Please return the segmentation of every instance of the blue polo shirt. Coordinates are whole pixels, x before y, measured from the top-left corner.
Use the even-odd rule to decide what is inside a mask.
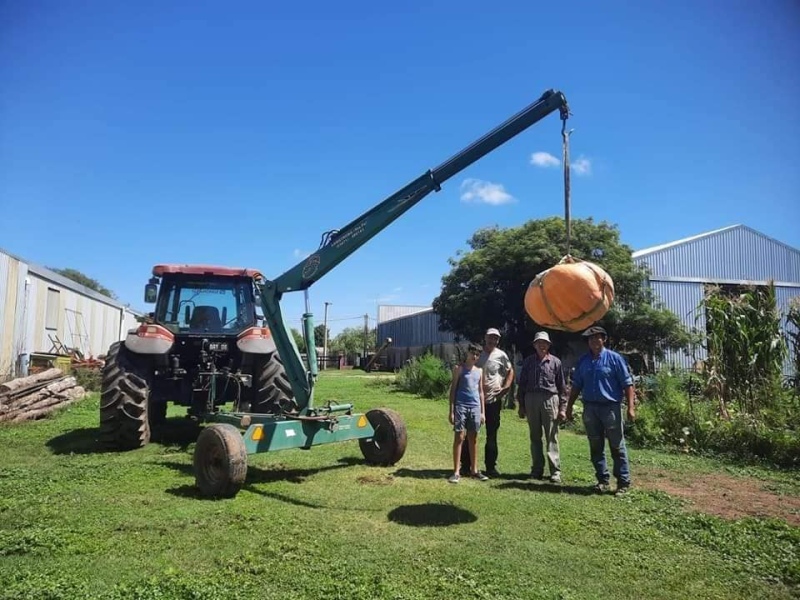
[[[621,355],[604,347],[597,358],[593,357],[592,353],[588,352],[581,357],[575,369],[571,380],[573,388],[581,392],[584,403],[621,403],[624,397],[624,389],[633,384],[633,380],[625,360]]]

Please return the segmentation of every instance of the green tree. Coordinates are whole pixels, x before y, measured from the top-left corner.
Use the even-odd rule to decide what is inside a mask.
[[[75,269],[69,268],[61,268],[63,269],[49,267],[49,269],[92,290],[116,300],[117,298],[116,294],[101,284],[96,280],[81,272]]]
[[[295,328],[291,328],[290,330],[298,349],[299,353],[306,353],[306,345],[305,340],[301,332]]]
[[[339,334],[329,341],[329,353],[336,352],[341,352],[348,356],[363,355],[366,346],[366,352],[373,352],[375,349],[376,329],[370,329],[367,334],[365,340],[365,333],[363,327],[349,327],[342,330]]]
[[[323,347],[325,336],[326,328],[324,324],[316,325],[314,329],[315,343],[317,347]],[[327,328],[329,339],[329,345],[330,343],[330,330],[331,329]]]
[[[539,328],[524,310],[524,299],[528,286],[537,274],[556,265],[564,257],[566,245],[566,230],[563,218],[552,218],[529,221],[518,227],[503,229],[494,226],[476,231],[468,241],[470,249],[448,260],[452,270],[442,278],[441,293],[434,299],[433,307],[439,318],[442,329],[451,331],[464,339],[480,341],[487,327],[498,327],[504,330],[504,346],[514,343],[520,348],[529,349],[532,335]],[[614,281],[615,299],[611,309],[599,323],[608,330],[611,343],[622,352],[661,357],[667,349],[686,348],[693,339],[678,317],[654,302],[646,282],[647,273],[633,262],[631,248],[620,242],[618,228],[606,222],[595,223],[593,219],[572,220],[571,255],[577,259],[592,261],[605,269]],[[579,334],[551,330],[552,341],[558,349],[565,350],[569,341],[579,339]]]

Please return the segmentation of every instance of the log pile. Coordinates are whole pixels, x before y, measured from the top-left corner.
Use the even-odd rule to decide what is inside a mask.
[[[19,378],[0,384],[0,422],[17,422],[38,419],[75,402],[85,397],[86,393],[83,387],[79,386],[75,377],[66,375],[58,368],[51,368],[27,377]]]

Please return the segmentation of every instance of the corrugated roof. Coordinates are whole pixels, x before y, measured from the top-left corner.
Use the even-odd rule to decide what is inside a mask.
[[[703,238],[711,236],[719,233],[737,228],[743,227],[743,225],[732,225],[715,230],[695,235],[670,242],[635,251],[631,254],[633,258],[637,258],[644,256],[672,247],[680,245]]]
[[[0,253],[4,254],[18,261],[27,265],[29,273],[57,284],[65,288],[120,309],[125,309],[134,314],[141,316],[141,312],[134,309],[129,306],[102,294],[46,268],[32,263],[12,253],[6,251],[0,247]]]

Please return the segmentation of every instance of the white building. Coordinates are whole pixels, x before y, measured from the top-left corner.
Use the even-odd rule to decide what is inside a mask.
[[[25,373],[32,354],[63,354],[65,348],[78,350],[86,357],[104,355],[113,342],[123,339],[128,330],[137,326],[136,317],[139,313],[114,300],[45,268],[31,264],[0,249],[0,382]]]

